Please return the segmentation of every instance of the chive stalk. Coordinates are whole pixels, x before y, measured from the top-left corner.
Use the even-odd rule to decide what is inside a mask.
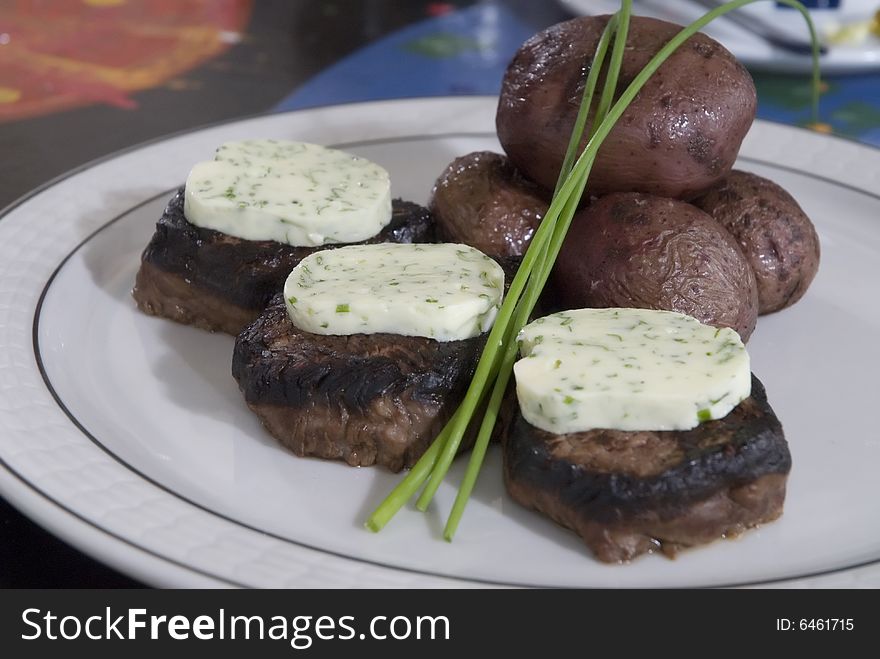
[[[410,472],[367,520],[367,529],[379,531],[425,482],[425,488],[417,502],[417,508],[424,511],[446,474],[475,411],[484,400],[490,384],[494,385],[484,415],[468,467],[444,532],[446,540],[452,539],[481,467],[518,351],[516,336],[529,317],[549,276],[579,203],[600,147],[627,108],[657,69],[689,38],[720,16],[761,0],[733,0],[709,12],[683,29],[654,56],[612,105],[624,52],[632,4],[632,0],[623,0],[620,11],[611,18],[600,40],[585,87],[581,103],[550,207],[534,236],[499,312],[471,383],[462,403],[447,425]],[[594,95],[600,69],[613,34],[615,38],[612,60],[587,143],[572,166],[572,161],[579,146]],[[818,38],[808,10],[797,0],[778,0],[783,4],[797,9],[806,20],[813,44],[813,119],[818,122],[820,79]]]
[[[596,55],[585,84],[584,92],[565,157],[570,160],[577,151],[595,91],[599,74],[607,51],[609,38],[620,28],[625,38],[631,12],[632,0],[623,0],[623,6],[620,12],[612,17],[602,35]],[[546,251],[555,226],[563,212],[567,211],[573,193],[560,194],[569,173],[570,165],[564,161],[557,184],[557,191],[545,216],[528,249],[516,276],[523,273],[530,287],[533,277],[533,269],[547,261]],[[416,504],[417,509],[425,511],[457,454],[467,423],[467,419],[460,419],[449,436],[426,485]],[[500,344],[494,346],[491,334],[486,349],[494,348],[498,351],[513,343],[521,325],[508,322],[504,327],[506,335]],[[616,84],[626,40],[619,42],[615,40],[616,71],[609,71],[607,81]],[[505,303],[513,314],[520,300],[520,295],[514,295],[512,285]],[[481,390],[489,388],[490,381],[478,381],[475,375],[472,385],[477,384]],[[569,212],[573,216],[583,191],[581,187]],[[487,412],[493,419],[497,417],[499,402],[493,407],[491,403]],[[536,245],[538,234],[546,228],[547,244],[542,240]],[[528,266],[525,272],[526,260],[533,251],[537,256]],[[500,356],[493,350],[493,360]],[[509,376],[509,372],[505,378],[505,386]],[[471,392],[469,388],[466,398]]]
[[[429,447],[401,481],[389,494],[369,517],[365,524],[366,528],[374,532],[380,531],[390,520],[415,494],[427,479],[435,465],[437,458],[449,437],[449,433],[456,418],[462,412],[459,407]],[[488,381],[492,381],[498,376],[497,362]],[[479,404],[485,399],[482,395]]]
[[[555,262],[559,249],[553,249],[558,237],[559,248],[579,205],[596,154],[592,153],[588,164],[581,173],[574,193],[565,200],[564,208],[556,224],[551,242],[529,280],[529,285],[524,298],[520,300],[509,334],[499,372],[462,481],[444,530],[444,537],[448,542],[452,540],[482,466],[519,350],[516,337],[529,318],[538,300]],[[622,65],[631,14],[631,2],[624,2],[619,13],[611,18],[601,36],[585,86],[584,93],[556,186],[557,191],[561,190],[569,176],[573,176],[571,161],[580,144],[600,71],[604,62],[610,39],[614,37],[614,46],[604,88],[592,125],[600,125],[608,113]]]
[[[461,412],[450,424],[451,429],[425,487],[417,503],[417,508],[425,510],[455,457],[468,424],[477,406],[477,402],[488,385],[489,380],[486,376],[500,358],[505,336],[517,303],[525,288],[529,275],[550,239],[551,233],[559,214],[559,205],[553,210],[552,205],[532,239],[532,242],[508,290],[507,296],[498,313],[470,385],[459,408]]]
[[[554,191],[553,200],[559,195],[560,190],[571,170],[575,160],[592,103],[599,77],[610,43],[616,32],[619,18],[618,14],[613,14],[609,20],[601,36],[585,83],[584,90],[574,125],[572,135],[569,140],[560,173]],[[610,76],[606,80],[611,81]]]
[[[375,533],[382,529],[407,501],[409,501],[429,476],[439,454],[445,444],[452,421],[459,414],[458,410],[454,416],[408,473],[389,494],[366,521],[366,527]]]

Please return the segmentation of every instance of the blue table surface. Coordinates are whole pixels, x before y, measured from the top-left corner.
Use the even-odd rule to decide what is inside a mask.
[[[432,18],[409,26],[348,56],[299,87],[275,107],[279,111],[339,103],[407,97],[487,94],[498,94],[503,72],[517,48],[537,30],[536,26],[525,22],[503,4],[482,3],[471,7]],[[830,77],[823,80],[820,119],[829,132],[880,146],[880,72],[870,74]],[[759,96],[758,117],[799,126],[811,124],[809,76],[753,72]]]

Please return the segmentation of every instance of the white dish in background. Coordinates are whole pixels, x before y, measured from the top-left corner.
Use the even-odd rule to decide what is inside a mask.
[[[810,57],[790,53],[773,46],[749,30],[722,17],[709,25],[703,31],[723,44],[745,65],[758,69],[779,72],[806,72],[811,70],[812,63]],[[842,45],[830,45],[829,53],[821,58],[823,74],[839,74],[865,72],[880,69],[880,38],[869,37],[859,43]],[[841,8],[836,10],[813,10],[812,15],[819,35],[822,39],[828,32],[855,21],[864,21],[880,9],[878,0],[843,0]],[[690,0],[634,0],[634,14],[659,18],[684,25],[691,23],[709,11],[706,7]],[[749,14],[770,24],[778,31],[809,41],[809,33],[806,23],[799,13],[788,8],[781,8],[769,1],[756,3],[737,10]],[[566,9],[576,15],[591,15],[613,13],[620,8],[620,0],[558,0]]]
[[[383,471],[295,457],[275,444],[247,409],[228,371],[233,340],[137,313],[129,294],[140,254],[171,191],[183,181],[191,164],[208,156],[221,142],[255,136],[306,140],[341,146],[376,161],[391,171],[394,194],[424,203],[435,177],[452,158],[475,149],[498,148],[494,135],[495,98],[460,97],[352,104],[242,120],[154,142],[73,172],[7,210],[0,221],[0,491],[27,514],[81,549],[138,578],[157,585],[336,586],[464,586],[486,584],[557,586],[680,586],[756,584],[797,578],[796,585],[880,585],[880,508],[876,504],[876,473],[880,458],[880,437],[871,413],[876,406],[876,371],[880,361],[880,306],[871,303],[880,287],[880,150],[784,126],[757,121],[743,147],[741,166],[775,179],[791,191],[817,223],[823,249],[821,270],[808,295],[793,308],[761,319],[749,345],[754,365],[786,430],[794,461],[783,518],[739,538],[686,552],[675,561],[648,555],[627,566],[606,566],[592,559],[575,535],[514,504],[503,492],[497,451],[492,452],[453,544],[438,536],[455,491],[452,482],[442,485],[437,504],[426,516],[406,509],[378,536],[364,531],[362,520],[400,477]]]

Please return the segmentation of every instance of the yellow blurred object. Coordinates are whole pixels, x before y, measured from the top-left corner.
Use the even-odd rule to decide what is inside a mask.
[[[837,45],[853,45],[858,44],[864,41],[870,36],[872,23],[868,21],[860,21],[860,22],[844,25],[828,31],[827,40],[830,44]]]
[[[826,123],[820,122],[815,123],[810,123],[807,127],[816,132],[825,134],[829,134],[833,133],[833,129],[831,125]]]
[[[21,95],[20,90],[8,87],[0,86],[0,103],[14,103],[20,99]]]
[[[880,37],[880,9],[871,18],[837,26],[829,30],[826,37],[830,44],[843,45],[847,44],[852,45],[858,44],[866,40],[872,36]]]

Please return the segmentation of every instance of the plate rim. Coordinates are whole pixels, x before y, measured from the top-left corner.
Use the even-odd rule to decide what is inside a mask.
[[[86,162],[46,182],[16,200],[0,211],[0,222],[24,203],[77,174],[110,160],[146,147],[205,130],[239,122],[330,107],[384,105],[395,102],[431,101],[440,103],[465,99],[496,99],[496,96],[440,96],[333,104],[313,108],[293,110],[282,113],[263,113],[224,120],[186,129],[139,143]],[[114,533],[81,516],[32,483],[8,464],[0,453],[0,466],[26,487],[86,525],[130,547],[152,554],[160,561],[173,563],[185,570],[221,582],[217,585],[241,586],[246,584],[205,572],[191,565],[180,564],[167,556],[161,556]],[[489,580],[429,573],[419,570],[412,570],[338,554],[306,545],[298,545],[308,550],[333,556],[341,560],[353,561],[391,572],[409,572],[425,578],[454,582],[457,586],[468,585],[504,587],[509,586],[530,586],[526,584],[514,584]],[[225,517],[181,496],[149,478],[123,461],[80,425],[67,409],[50,384],[41,363],[37,363],[40,373],[52,398],[78,430],[127,470],[187,503],[213,515],[219,515],[227,521],[240,525],[244,523]],[[51,276],[44,284],[34,314],[34,349],[38,348],[36,330],[43,299],[55,277],[70,257],[102,230],[143,205],[157,200],[169,192],[164,191],[130,205],[117,216],[103,223],[84,238],[55,265]],[[862,564],[790,577],[735,584],[729,586],[753,586],[780,585],[842,572],[848,572],[880,562],[879,558]],[[817,138],[850,142],[873,151],[880,150],[876,147],[843,137],[819,134],[802,127],[765,121],[760,121],[765,124],[777,124],[789,129],[803,130]],[[836,185],[846,187],[878,199],[880,194],[837,180],[790,167],[793,171],[828,181]],[[103,559],[115,566],[122,563],[107,558],[90,545],[86,548],[63,532],[61,536],[90,555],[101,554]],[[42,516],[33,514],[30,506],[23,506],[31,519],[43,523]],[[121,569],[130,574],[138,572],[125,562]],[[414,139],[419,135],[393,137],[397,140]],[[12,501],[18,501],[17,497],[10,497],[5,486],[0,488]],[[370,140],[357,140],[346,143],[362,144]],[[480,131],[470,133],[487,136],[491,133]],[[773,166],[786,168],[784,164],[770,162]],[[47,522],[50,529],[55,532],[56,528]],[[287,538],[280,539],[286,542],[294,542]],[[157,582],[155,573],[150,578]],[[251,527],[255,532],[265,532]],[[452,130],[443,135],[451,135]],[[382,143],[388,139],[378,139]]]
[[[366,106],[378,104],[401,103],[416,101],[447,101],[461,99],[488,100],[497,99],[498,95],[484,94],[461,94],[455,95],[417,96],[361,101],[355,100],[324,104],[312,105],[287,110],[258,112],[201,124],[168,133],[132,144],[88,160],[43,182],[0,208],[0,221],[16,208],[39,194],[73,176],[108,161],[141,149],[193,133],[216,128],[235,123],[318,110],[350,106]],[[880,150],[880,146],[861,141],[853,137],[832,133],[820,133],[807,127],[775,120],[756,117],[753,123],[772,124],[799,131],[825,139],[842,141],[872,150]]]

